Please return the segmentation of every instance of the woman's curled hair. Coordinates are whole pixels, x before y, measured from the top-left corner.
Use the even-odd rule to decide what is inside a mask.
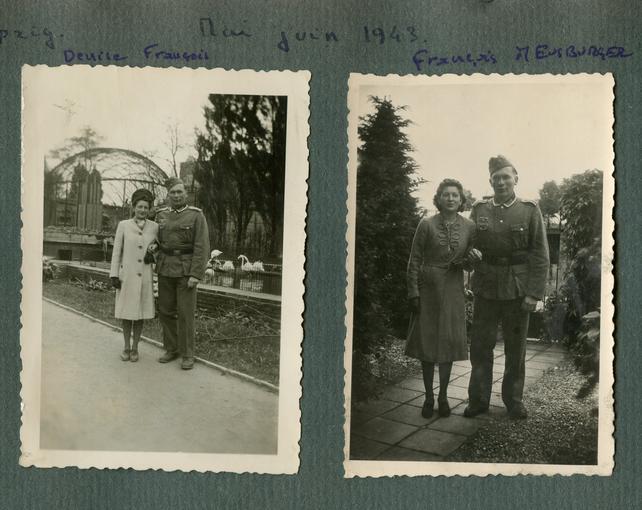
[[[439,198],[443,191],[447,187],[456,187],[460,193],[461,203],[458,212],[464,211],[467,199],[464,193],[463,186],[458,180],[447,178],[440,182],[433,198],[433,203],[438,210],[441,211],[441,207],[439,203]]]

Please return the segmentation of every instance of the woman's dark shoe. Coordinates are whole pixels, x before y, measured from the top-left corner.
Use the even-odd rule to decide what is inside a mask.
[[[122,361],[129,361],[130,359],[130,352],[132,352],[128,349],[126,349],[121,353],[120,358]]]
[[[132,362],[137,362],[139,358],[137,350],[131,350],[129,360]]]
[[[426,400],[423,405],[421,413],[423,418],[427,419],[433,417],[434,400]]]
[[[451,412],[451,410],[447,399],[443,400],[441,398],[438,402],[438,412],[440,417],[446,417],[450,416]]]

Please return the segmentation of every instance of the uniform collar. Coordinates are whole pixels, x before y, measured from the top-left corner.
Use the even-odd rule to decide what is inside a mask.
[[[180,208],[174,209],[176,208],[171,208],[172,211],[176,213],[180,213],[186,209],[188,207],[186,203],[185,205]]]
[[[497,203],[495,199],[495,197],[493,197],[492,202],[493,206],[498,207],[510,208],[515,202],[517,198],[514,194],[513,197],[510,199],[502,203]]]

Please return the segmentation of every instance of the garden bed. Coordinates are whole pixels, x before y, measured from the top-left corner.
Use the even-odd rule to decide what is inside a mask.
[[[220,307],[214,315],[210,312],[206,315],[201,312],[197,313],[195,347],[196,355],[204,359],[268,382],[277,385],[279,377],[280,327],[279,320],[241,303],[237,306]],[[43,283],[43,296],[108,323],[120,327],[121,321],[113,317],[115,292],[101,282],[57,279]],[[143,335],[162,342],[162,329],[159,319],[145,320]]]

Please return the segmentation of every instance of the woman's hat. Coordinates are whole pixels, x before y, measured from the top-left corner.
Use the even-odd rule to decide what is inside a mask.
[[[148,202],[150,206],[153,204],[154,198],[153,194],[147,189],[142,188],[134,191],[132,195],[131,203],[136,204],[140,200],[144,200]]]

